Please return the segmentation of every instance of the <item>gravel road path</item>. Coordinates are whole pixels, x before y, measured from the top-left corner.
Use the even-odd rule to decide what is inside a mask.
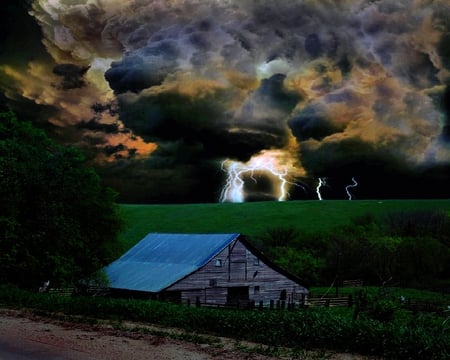
[[[156,330],[145,324],[127,323],[122,323],[119,331],[110,324],[106,323],[99,325],[88,325],[70,321],[56,320],[52,318],[37,316],[28,311],[23,311],[0,309],[0,359],[26,360],[30,359],[63,360],[142,360],[146,359],[157,360],[185,360],[234,359],[265,360],[285,358],[292,359],[292,354],[278,357],[270,357],[251,352],[242,351],[242,346],[255,347],[255,344],[248,344],[238,343],[234,340],[222,338],[214,338],[212,344],[203,345],[140,332],[127,330],[138,327]],[[326,358],[332,360],[362,360],[368,358],[347,354],[318,354],[305,352],[303,356],[295,358],[313,359]],[[179,331],[175,329],[164,329],[165,333]]]

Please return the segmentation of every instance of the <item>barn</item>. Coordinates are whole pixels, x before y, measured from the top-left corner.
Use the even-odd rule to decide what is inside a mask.
[[[308,291],[296,277],[273,263],[247,241],[245,236],[236,233],[230,234],[182,234],[150,233],[122,256],[104,269],[112,292],[132,294],[184,303],[193,303],[209,305],[223,305],[251,303],[264,304],[275,302],[297,303],[303,300]]]

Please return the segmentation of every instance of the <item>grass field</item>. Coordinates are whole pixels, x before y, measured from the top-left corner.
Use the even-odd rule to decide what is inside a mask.
[[[348,201],[331,200],[323,201],[258,202],[244,203],[165,205],[120,205],[127,225],[120,238],[124,248],[128,249],[150,232],[171,233],[238,233],[253,236],[263,233],[268,228],[293,227],[304,233],[312,233],[332,229],[337,226],[349,223],[352,218],[369,213],[376,215],[380,215],[392,212],[407,211],[417,209],[436,209],[444,211],[450,216],[450,200],[368,200]]]

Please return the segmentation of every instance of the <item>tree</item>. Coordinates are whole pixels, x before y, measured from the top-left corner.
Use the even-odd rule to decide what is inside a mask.
[[[75,148],[60,145],[49,139],[43,131],[35,128],[28,122],[19,121],[12,112],[0,113],[0,283],[13,283],[23,287],[38,287],[43,281],[50,280],[54,285],[70,284],[95,272],[114,258],[118,250],[118,235],[123,225],[115,199],[116,195],[112,190],[103,186],[100,179],[93,169],[86,167],[82,153]]]

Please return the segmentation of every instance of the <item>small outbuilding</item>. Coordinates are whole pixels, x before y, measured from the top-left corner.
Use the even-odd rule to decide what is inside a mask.
[[[232,234],[176,234],[150,233],[122,256],[104,269],[112,292],[125,293],[185,303],[199,303],[209,305],[218,305],[245,304],[251,302],[267,304],[273,301],[284,301],[288,303],[298,303],[303,301],[308,291],[297,278],[272,262],[246,240],[244,236],[236,233]]]

